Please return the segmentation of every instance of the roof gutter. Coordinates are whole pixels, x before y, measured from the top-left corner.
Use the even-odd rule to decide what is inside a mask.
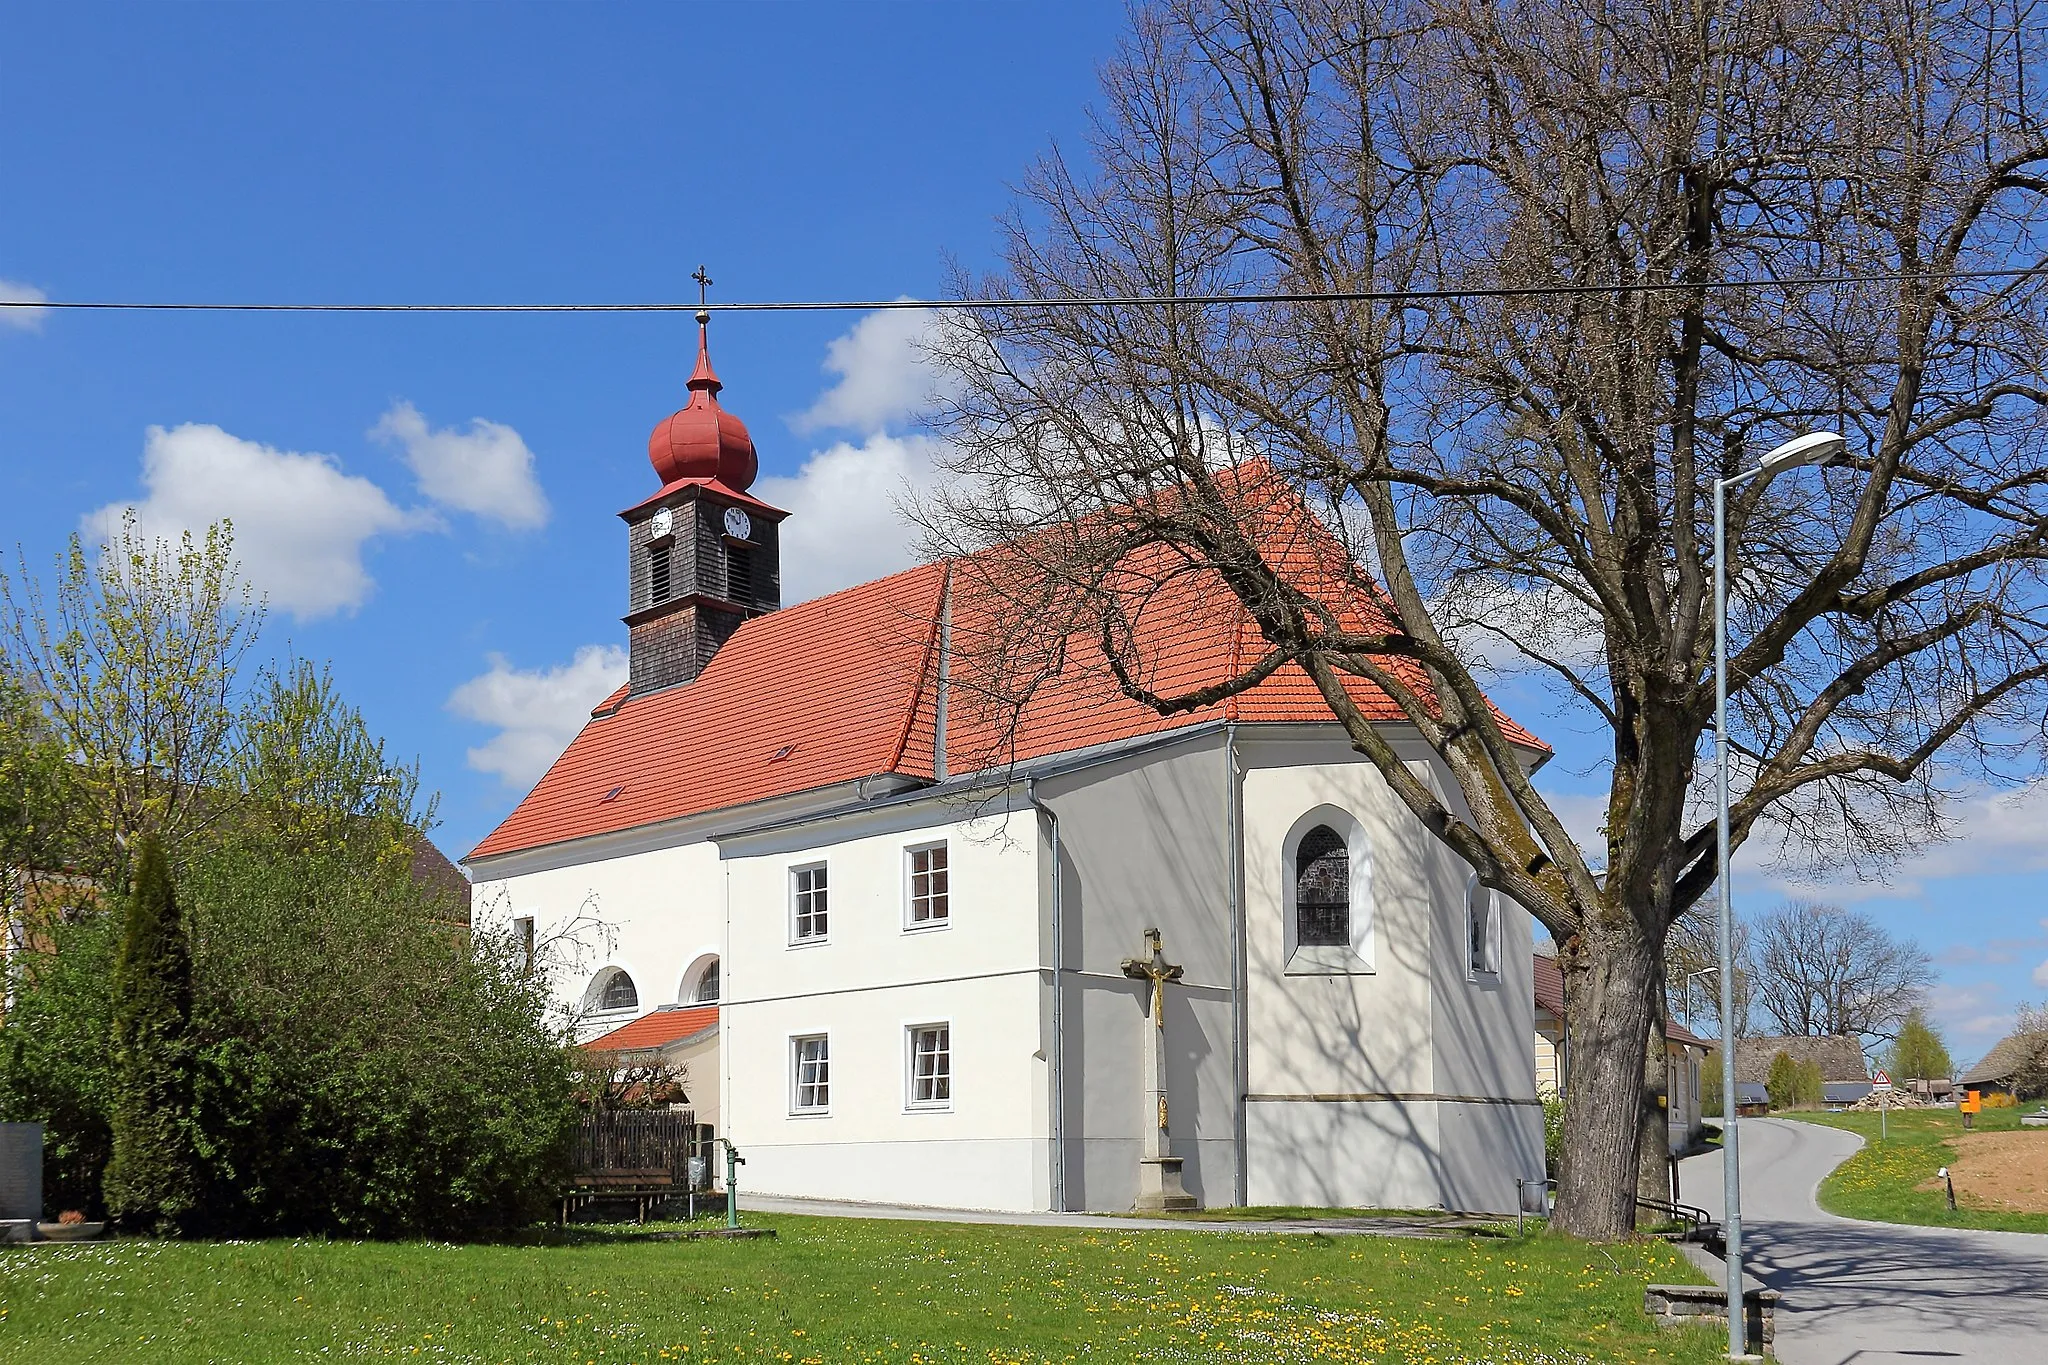
[[[1218,719],[1139,738],[1052,756],[1000,770],[975,773],[806,814],[708,834],[709,840],[719,843],[827,823],[862,814],[977,793],[988,793],[1030,784],[1039,779],[1065,774],[1219,734],[1228,722]],[[862,783],[892,775],[878,774]]]

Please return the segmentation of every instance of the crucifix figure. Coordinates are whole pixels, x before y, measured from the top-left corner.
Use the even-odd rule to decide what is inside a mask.
[[[1197,1200],[1182,1186],[1182,1159],[1170,1153],[1164,1004],[1165,984],[1182,979],[1183,967],[1169,963],[1163,953],[1161,932],[1155,927],[1145,930],[1146,958],[1125,958],[1121,965],[1124,975],[1148,982],[1147,1017],[1149,1022],[1141,1054],[1145,1115],[1142,1121],[1145,1135],[1139,1170],[1139,1193],[1134,1207],[1140,1210],[1187,1209],[1197,1207]]]

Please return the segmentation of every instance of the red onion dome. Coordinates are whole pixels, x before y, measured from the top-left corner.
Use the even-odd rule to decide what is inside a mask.
[[[758,471],[756,450],[743,421],[722,409],[716,397],[722,387],[708,356],[708,314],[699,313],[700,347],[695,369],[687,383],[692,395],[686,406],[656,424],[649,439],[648,454],[654,469],[664,486],[682,479],[714,479],[736,491],[748,490]]]

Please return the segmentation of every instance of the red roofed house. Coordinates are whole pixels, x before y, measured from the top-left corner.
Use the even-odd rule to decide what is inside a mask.
[[[724,1131],[746,1154],[748,1187],[783,1195],[1022,1210],[1132,1208],[1143,1155],[1163,1130],[1187,1190],[1204,1203],[1514,1209],[1517,1178],[1544,1174],[1533,1056],[1530,922],[1424,831],[1348,742],[1305,675],[1291,666],[1223,704],[1165,718],[1127,698],[1083,649],[1007,724],[954,680],[955,644],[988,623],[963,564],[934,564],[781,608],[777,510],[749,495],[756,459],[746,428],[722,408],[703,338],[688,405],[656,427],[649,449],[661,488],[626,511],[631,676],[469,861],[478,923],[509,920],[544,943],[577,924],[602,923],[581,961],[551,964],[562,999],[595,1035],[676,1005],[717,1009],[717,1030],[691,1061],[694,1102],[715,1082]],[[1136,622],[1148,671],[1162,691],[1234,675],[1260,648],[1258,632],[1221,584],[1165,574]],[[1333,540],[1292,493],[1254,465],[1242,482],[1283,562],[1350,619],[1378,617],[1330,567]],[[1156,1025],[1148,983],[1122,971],[1155,926],[1181,976],[1164,987]],[[1360,679],[1356,703],[1403,743],[1393,702]],[[1456,786],[1420,741],[1410,741],[1414,769],[1455,803]],[[1143,1076],[1163,1040],[1163,1096],[1149,1097]],[[1503,717],[1531,767],[1548,751]]]

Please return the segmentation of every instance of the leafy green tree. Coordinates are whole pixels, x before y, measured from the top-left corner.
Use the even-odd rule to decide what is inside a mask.
[[[1886,1069],[1895,1081],[1943,1078],[1953,1075],[1953,1062],[1938,1031],[1928,1023],[1923,1010],[1916,1008],[1907,1015],[1887,1056]]]
[[[1710,1050],[1702,1063],[1701,1080],[1701,1113],[1703,1117],[1724,1116],[1722,1063],[1719,1050]]]
[[[1787,1053],[1781,1052],[1774,1056],[1767,1074],[1765,1086],[1770,1106],[1775,1109],[1789,1109],[1795,1104],[1796,1065]]]
[[[0,656],[0,866],[14,874],[7,887],[9,914],[25,908],[31,898],[29,882],[41,875],[59,873],[76,860],[79,851],[73,823],[77,815],[75,783],[64,746],[24,678]]]
[[[101,856],[100,874],[119,878],[122,847],[132,847],[143,832],[156,832],[175,863],[187,838],[230,813],[227,778],[236,762],[240,736],[242,667],[259,634],[264,611],[236,576],[229,523],[172,542],[141,535],[131,513],[95,557],[76,534],[59,562],[54,593],[47,594],[22,563],[17,580],[0,573],[0,649],[40,702],[48,723],[67,750],[94,836],[81,846]]]
[[[175,1233],[197,1210],[199,1178],[191,1124],[191,1025],[193,990],[191,955],[163,848],[156,836],[145,834],[136,853],[130,889],[125,899],[125,924],[113,976],[113,1043],[117,1075],[110,1117],[111,1157],[104,1180],[109,1212],[128,1226]]]

